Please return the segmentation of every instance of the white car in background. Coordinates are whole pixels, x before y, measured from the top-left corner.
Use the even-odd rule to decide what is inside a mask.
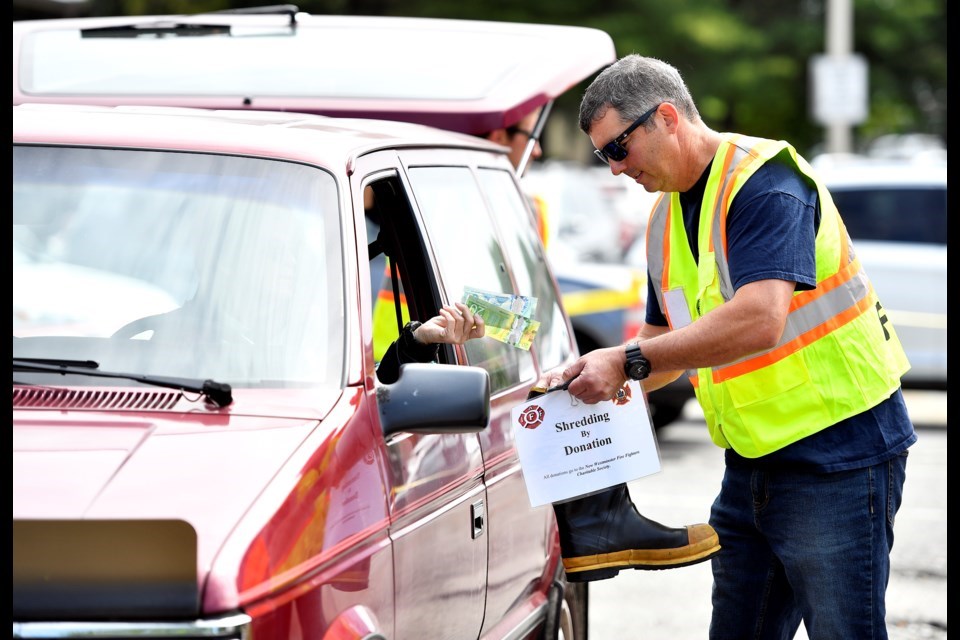
[[[903,379],[904,388],[931,389],[947,389],[947,162],[931,161],[892,160],[852,156],[842,157],[822,156],[811,162],[829,188],[853,242],[854,247],[907,354],[911,367]]]
[[[555,248],[564,258],[572,254],[583,262],[622,263],[627,242],[624,235],[635,230],[620,207],[621,193],[612,187],[628,184],[625,179],[617,180],[606,167],[584,165],[580,163],[554,160],[547,160],[530,165],[523,178],[525,191],[543,200],[548,221],[549,233],[548,252]]]

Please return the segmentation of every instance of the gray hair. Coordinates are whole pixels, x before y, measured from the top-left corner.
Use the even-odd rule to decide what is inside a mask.
[[[592,81],[585,91],[580,105],[579,126],[583,132],[588,133],[594,122],[604,116],[608,108],[615,108],[625,125],[640,117],[643,113],[662,102],[671,102],[688,121],[695,122],[701,118],[691,95],[678,70],[666,62],[654,58],[631,54],[621,58],[605,69]],[[651,118],[643,125],[648,128],[654,126]]]

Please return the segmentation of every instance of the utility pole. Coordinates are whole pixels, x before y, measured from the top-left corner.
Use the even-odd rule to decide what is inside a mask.
[[[851,53],[852,49],[853,28],[852,13],[852,0],[828,0],[826,15],[826,55],[838,59],[843,59]],[[851,126],[847,123],[835,122],[828,125],[827,137],[828,149],[835,152],[849,152],[852,148]]]
[[[868,108],[867,77],[867,65],[863,56],[852,53],[853,33],[853,13],[852,0],[827,0],[825,20],[826,46],[825,55],[813,56],[811,63],[811,72],[814,118],[827,128],[827,151],[833,153],[848,153],[852,151],[852,125],[861,123],[866,119]]]

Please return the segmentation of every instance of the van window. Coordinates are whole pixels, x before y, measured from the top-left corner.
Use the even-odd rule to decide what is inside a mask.
[[[478,173],[484,192],[488,198],[501,233],[503,244],[511,263],[519,294],[536,297],[538,301],[536,318],[541,324],[534,342],[534,348],[543,370],[548,370],[561,364],[572,353],[571,341],[566,320],[559,304],[555,287],[546,262],[542,245],[532,221],[532,214],[527,208],[511,174],[503,170],[481,169]]]
[[[396,174],[366,184],[364,191],[364,205],[368,239],[371,244],[368,248],[371,274],[373,344],[375,362],[379,362],[388,348],[399,336],[400,327],[411,319],[424,321],[436,315],[442,303],[424,243],[414,216],[407,193]],[[452,347],[442,346],[437,355],[440,363],[456,363]]]
[[[879,187],[831,188],[831,194],[852,239],[859,240],[937,244],[945,244],[947,236],[947,213],[946,209],[947,195],[945,188],[904,187]]]
[[[516,293],[506,259],[480,188],[471,171],[465,167],[419,167],[410,169],[410,180],[435,252],[444,288],[459,300],[466,286],[505,293]],[[528,351],[486,337],[465,343],[469,364],[485,368],[490,375],[492,392],[515,386],[535,375],[532,358]]]

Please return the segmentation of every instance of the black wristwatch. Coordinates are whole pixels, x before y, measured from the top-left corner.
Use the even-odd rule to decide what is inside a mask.
[[[631,344],[626,347],[626,361],[624,367],[625,372],[628,378],[634,380],[642,380],[648,377],[651,372],[651,366],[649,361],[642,353],[639,345],[635,344]]]

